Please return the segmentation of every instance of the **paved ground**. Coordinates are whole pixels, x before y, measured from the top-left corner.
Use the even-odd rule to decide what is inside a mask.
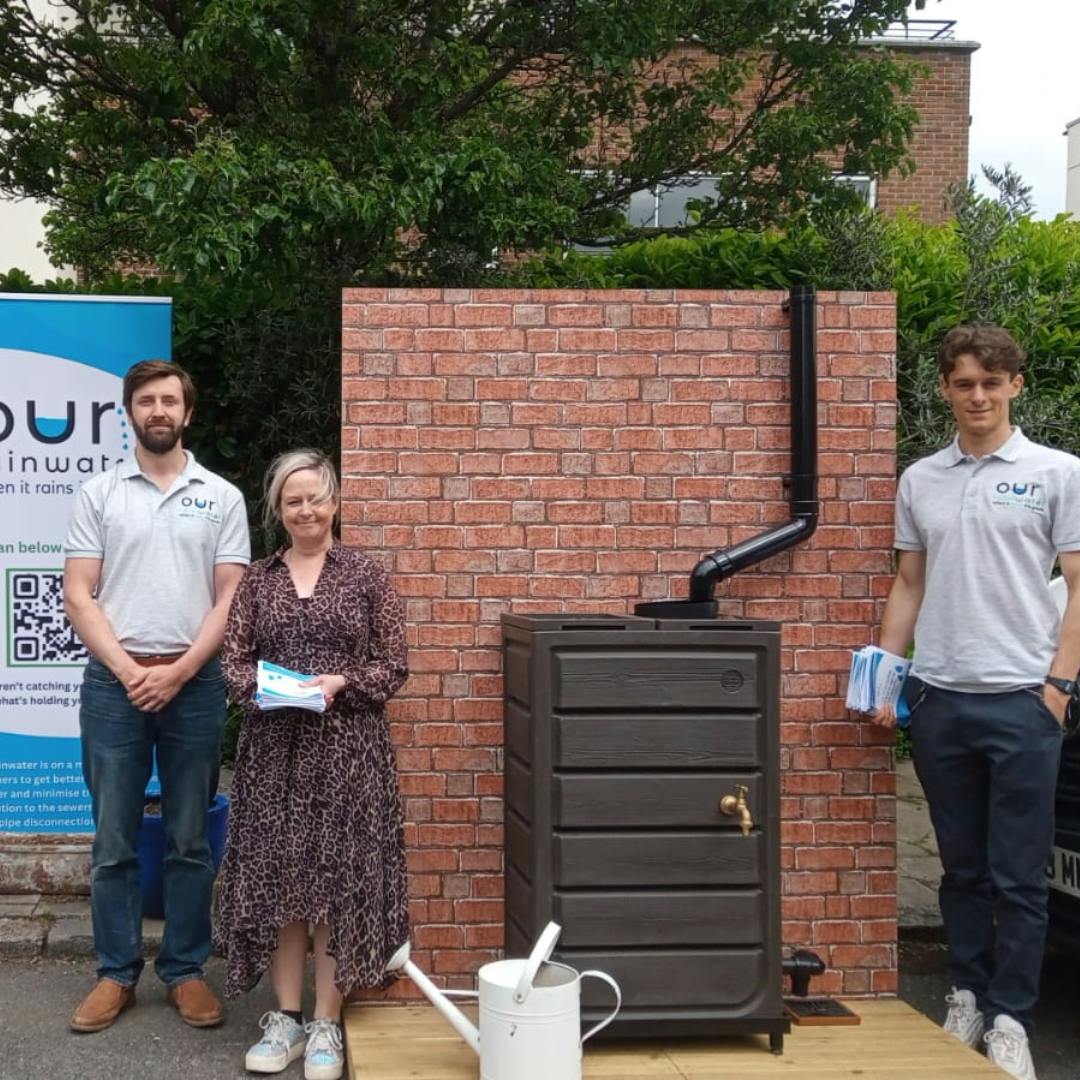
[[[124,1014],[110,1030],[88,1036],[70,1032],[66,1024],[71,1011],[94,981],[94,962],[41,958],[34,960],[9,960],[0,964],[0,1014],[3,1034],[0,1038],[0,1079],[5,1080],[224,1080],[251,1076],[242,1067],[244,1052],[258,1035],[258,1020],[264,1010],[273,1006],[269,986],[261,986],[239,1003],[227,1005],[226,1023],[215,1029],[190,1029],[165,1001],[163,987],[148,969],[139,983],[136,1007]],[[216,990],[222,985],[221,963],[213,961],[207,974]],[[290,1077],[302,1076],[302,1067],[289,1070]]]
[[[934,836],[921,787],[910,760],[897,763],[897,801],[898,918],[901,928],[939,927],[941,922],[937,893],[941,870]]]
[[[1080,1018],[1076,958],[1051,951],[1047,955],[1044,967],[1040,1001],[1036,1015],[1036,1032],[1032,1041],[1032,1053],[1039,1080],[1076,1080],[1080,1073]],[[910,930],[901,936],[900,959],[900,997],[939,1023],[945,1012],[944,995],[951,989],[945,969],[945,949],[943,944]]]
[[[270,990],[263,985],[238,1002],[228,1003],[225,1023],[217,1029],[198,1030],[187,1027],[164,1001],[163,990],[150,971],[143,974],[136,1008],[123,1015],[112,1029],[95,1035],[77,1035],[67,1030],[67,1017],[93,980],[93,961],[38,958],[0,962],[0,1016],[3,1022],[0,1050],[0,1080],[238,1080],[249,1075],[242,1068],[243,1053],[256,1036],[258,1018],[271,1004]],[[1034,1054],[1040,1080],[1076,1080],[1080,1070],[1080,1013],[1077,1009],[1075,961],[1052,953],[1047,959]],[[939,1022],[944,1012],[943,998],[948,989],[942,944],[909,933],[901,942],[901,997]],[[221,987],[221,963],[212,961],[208,974],[212,986]],[[298,1065],[285,1074],[290,1077],[303,1076]]]

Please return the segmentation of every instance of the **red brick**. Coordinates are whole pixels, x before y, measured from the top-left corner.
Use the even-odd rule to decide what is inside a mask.
[[[894,964],[895,959],[892,948],[882,945],[838,945],[831,950],[831,958],[833,965],[841,967],[856,967],[887,968]]]
[[[837,877],[835,873],[830,871],[817,871],[813,872],[788,872],[783,875],[786,894],[794,896],[801,895],[819,895],[835,891],[837,884]]]
[[[830,847],[806,847],[795,850],[795,866],[800,870],[851,869],[855,864],[855,852],[850,848]]]
[[[454,322],[456,326],[479,327],[488,327],[511,326],[513,322],[513,308],[508,304],[461,304],[454,307]]]
[[[858,922],[850,920],[842,921],[821,921],[813,924],[813,942],[817,944],[844,944],[857,943],[861,942],[860,926]]]

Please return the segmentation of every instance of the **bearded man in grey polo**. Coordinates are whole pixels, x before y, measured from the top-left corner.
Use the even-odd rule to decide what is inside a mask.
[[[138,443],[134,457],[91,479],[80,490],[69,526],[64,580],[65,610],[91,654],[81,689],[80,720],[84,776],[91,794],[96,831],[92,854],[91,905],[99,981],[70,1018],[74,1031],[91,1032],[106,1029],[133,1001],[142,963],[138,841],[146,787],[156,752],[166,844],[164,867],[165,928],[154,969],[167,988],[167,997],[188,1024],[201,1027],[221,1023],[221,1005],[203,978],[203,965],[211,950],[210,906],[214,872],[207,836],[207,812],[216,792],[226,702],[224,678],[217,658],[230,601],[250,556],[246,511],[239,490],[202,466],[182,446],[182,434],[191,420],[195,391],[188,373],[165,361],[142,361],[124,376],[124,406]]]
[[[940,389],[953,411],[959,433],[948,447],[910,466],[900,480],[896,511],[897,574],[882,617],[880,645],[903,656],[914,637],[915,649],[908,688],[914,765],[928,801],[944,871],[939,894],[953,984],[945,1027],[1019,1080],[1036,1080],[1028,1039],[1038,992],[1047,920],[1047,863],[1053,841],[1055,792],[1065,711],[1080,667],[1080,459],[1031,442],[1010,421],[1011,402],[1021,390],[1023,351],[1003,328],[961,325],[945,336],[939,353]],[[1068,605],[1060,621],[1047,584],[1056,557],[1068,587]],[[879,723],[893,723],[891,710],[873,717]]]

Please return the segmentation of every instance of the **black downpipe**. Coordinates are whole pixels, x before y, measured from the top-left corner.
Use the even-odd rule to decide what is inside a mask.
[[[816,291],[810,286],[794,286],[785,306],[790,313],[791,401],[790,419],[792,472],[789,498],[792,520],[746,541],[703,557],[691,572],[689,599],[642,603],[635,606],[635,615],[657,618],[715,618],[717,607],[714,595],[716,583],[742,570],[808,539],[816,529],[819,507],[817,485],[816,304]]]

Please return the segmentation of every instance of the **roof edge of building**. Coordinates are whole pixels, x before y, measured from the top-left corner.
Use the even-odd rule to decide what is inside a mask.
[[[884,36],[862,39],[857,44],[864,46],[882,46],[904,50],[927,51],[953,51],[969,53],[973,53],[981,48],[981,43],[971,40],[960,40],[912,39]]]

